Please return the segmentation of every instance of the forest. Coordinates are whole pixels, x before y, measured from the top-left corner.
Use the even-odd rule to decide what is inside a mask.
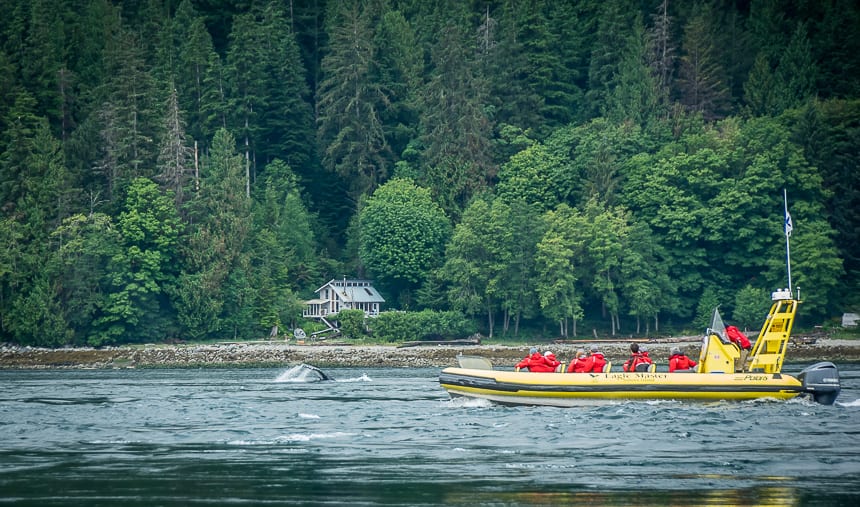
[[[683,329],[701,330],[715,305],[735,324],[757,328],[769,307],[770,291],[786,286],[785,194],[793,226],[789,236],[793,286],[801,290],[803,323],[823,326],[844,312],[860,309],[860,4],[851,0],[5,0],[0,33],[0,342],[48,347],[229,339],[258,339],[302,325],[302,303],[331,278],[371,278],[394,315],[417,315],[463,333],[474,330],[491,337],[637,336]]]

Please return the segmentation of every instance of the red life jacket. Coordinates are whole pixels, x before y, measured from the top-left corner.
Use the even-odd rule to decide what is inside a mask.
[[[568,367],[567,372],[570,373],[581,373],[591,371],[591,370],[585,368],[590,368],[589,364],[589,360],[588,356],[583,358],[578,358],[574,359]]]
[[[636,368],[639,364],[651,364],[653,362],[649,356],[647,351],[641,351],[638,353],[634,353],[630,359],[624,363],[623,367],[623,371],[628,372],[633,372],[637,371]]]
[[[557,367],[561,365],[561,362],[557,360],[554,354],[544,355],[544,363],[551,369],[548,371],[555,371]]]
[[[685,355],[681,354],[677,354],[670,357],[669,362],[669,372],[673,372],[677,370],[684,370],[692,368],[696,366],[697,362],[692,360]]]
[[[543,364],[543,357],[540,353],[536,352],[521,360],[515,367],[518,368],[530,368],[531,365],[536,363],[539,361]]]
[[[596,372],[598,373],[603,372],[604,367],[607,363],[603,354],[599,352],[595,352],[590,355],[587,360],[588,362],[586,372]]]

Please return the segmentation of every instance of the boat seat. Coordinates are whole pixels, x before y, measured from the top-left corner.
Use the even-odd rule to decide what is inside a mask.
[[[607,361],[603,368],[602,372],[606,373],[610,372],[612,364],[611,361]]]
[[[565,363],[563,362],[556,367],[555,372],[558,373],[564,373],[565,371]]]
[[[653,372],[652,366],[654,368],[657,366],[653,363],[638,363],[635,368],[635,372]]]

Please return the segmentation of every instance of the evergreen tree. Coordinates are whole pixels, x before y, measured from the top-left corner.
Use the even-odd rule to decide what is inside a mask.
[[[457,215],[475,193],[483,189],[495,175],[496,170],[490,155],[490,136],[492,125],[485,112],[486,96],[486,84],[475,71],[473,52],[468,44],[462,28],[452,22],[446,25],[433,48],[431,56],[432,72],[422,92],[422,112],[420,121],[421,141],[424,148],[421,158],[422,181],[434,191],[437,200],[448,213]]]
[[[58,124],[61,114],[61,104],[57,93],[58,73],[63,65],[64,28],[61,16],[62,10],[57,8],[57,2],[49,0],[36,0],[30,3],[30,18],[21,61],[22,78],[38,102],[37,114],[45,116]]]
[[[701,113],[707,121],[724,117],[728,109],[730,95],[726,82],[726,74],[719,61],[714,42],[716,31],[707,21],[715,16],[711,10],[707,9],[697,13],[684,27],[683,43],[678,82],[681,103],[690,111]]]
[[[817,70],[812,58],[810,44],[806,35],[806,29],[803,23],[799,23],[788,45],[781,56],[775,77],[778,84],[775,88],[775,100],[779,105],[779,111],[802,106],[816,94],[815,84],[817,79]]]
[[[244,157],[236,153],[236,140],[230,133],[222,129],[213,138],[208,156],[204,159],[199,197],[190,203],[191,219],[195,225],[189,234],[184,253],[184,269],[179,278],[174,297],[179,313],[178,317],[186,332],[192,337],[211,336],[236,336],[259,329],[254,323],[251,302],[247,289],[251,285],[247,243],[252,229],[251,201],[246,194]],[[241,312],[233,313],[243,303],[249,304]]]
[[[202,16],[195,12],[189,0],[184,0],[180,5],[173,20],[178,40],[178,47],[176,71],[176,87],[178,94],[180,108],[188,114],[188,132],[191,138],[199,142],[208,142],[219,127],[226,127],[224,105],[226,98],[224,84],[220,77],[221,67],[220,59],[214,49],[211,36],[207,29]],[[214,114],[215,118],[209,118],[213,109],[221,112]]]
[[[646,63],[647,57],[646,53],[644,29],[640,15],[636,16],[632,34],[626,40],[626,46],[622,54],[622,58],[617,71],[617,87],[610,93],[606,114],[608,118],[617,122],[626,121],[631,121],[638,125],[646,125],[660,116],[657,109],[658,99],[658,91],[651,72]]]
[[[391,158],[379,114],[390,99],[374,74],[376,63],[372,22],[375,14],[368,2],[353,0],[333,4],[333,10],[328,20],[330,39],[328,51],[322,62],[322,81],[317,95],[318,119],[318,138],[321,144],[323,166],[351,181],[350,196],[355,203],[361,195],[371,192],[387,178]]]
[[[186,199],[185,195],[194,172],[194,150],[188,143],[183,115],[179,108],[178,94],[175,87],[169,94],[162,131],[160,138],[160,145],[157,163],[158,171],[157,179],[166,188],[170,189],[175,198],[177,210],[181,210]]]
[[[122,30],[113,42],[115,46],[106,55],[106,62],[110,77],[102,93],[104,100],[99,110],[99,121],[102,140],[100,161],[95,169],[106,182],[108,198],[113,201],[125,184],[135,178],[153,176],[157,152],[155,143],[157,129],[157,96],[154,83],[147,67],[140,43],[136,35],[128,30]]]
[[[390,147],[392,159],[386,165],[393,166],[403,154],[409,144],[417,135],[418,114],[416,102],[421,83],[422,57],[421,48],[417,45],[416,36],[412,27],[399,11],[388,11],[383,14],[376,31],[374,45],[376,49],[375,70],[382,94],[387,100],[383,102],[378,113],[387,145]]]
[[[811,165],[818,168],[821,174],[823,186],[827,191],[825,204],[828,221],[836,232],[833,239],[839,251],[839,257],[843,260],[846,276],[840,281],[844,288],[837,291],[846,295],[844,306],[851,307],[860,305],[860,225],[860,174],[856,169],[860,163],[860,111],[860,100],[812,101],[794,121],[795,140],[804,147],[804,155]]]
[[[671,103],[671,91],[674,85],[675,69],[677,54],[677,46],[673,38],[673,25],[674,18],[669,13],[669,0],[662,0],[655,11],[650,15],[651,24],[646,33],[646,46],[647,62],[653,78],[657,101],[662,110],[668,115]]]
[[[755,115],[771,115],[778,114],[778,110],[776,96],[776,86],[774,76],[767,58],[763,53],[759,53],[756,57],[748,78],[744,85],[744,99],[751,113]]]
[[[588,75],[588,90],[586,94],[586,100],[592,110],[592,116],[606,116],[613,93],[618,84],[621,73],[620,69],[628,46],[628,39],[632,36],[631,28],[635,26],[636,10],[631,1],[627,0],[610,0],[602,3],[597,19],[597,24],[595,36],[592,46]]]
[[[299,170],[306,171],[310,160],[310,145],[313,138],[311,110],[307,100],[309,94],[304,79],[305,71],[299,56],[298,47],[282,8],[278,2],[270,1],[253,7],[250,12],[239,15],[234,20],[227,60],[229,72],[229,113],[228,126],[237,133],[245,153],[248,170],[245,188],[250,189],[251,180],[255,179],[257,168],[276,158],[280,158]]]
[[[267,109],[261,116],[261,145],[258,150],[263,162],[267,163],[277,158],[304,174],[308,174],[312,169],[312,148],[314,140],[313,113],[309,103],[310,94],[305,81],[306,71],[301,59],[295,33],[291,28],[280,2],[272,1],[265,4],[261,16],[261,28],[264,35],[262,72],[266,79],[264,86],[268,93],[266,103]]]

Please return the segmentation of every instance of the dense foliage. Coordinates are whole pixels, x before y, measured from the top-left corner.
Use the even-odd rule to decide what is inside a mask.
[[[860,307],[860,8],[856,2],[783,0],[722,1],[408,0],[9,0],[0,24],[0,341],[37,345],[108,344],[186,339],[253,338],[299,324],[303,299],[332,277],[372,276],[392,309],[419,310],[414,317],[379,317],[369,331],[400,339],[473,332],[508,335],[527,329],[550,335],[575,336],[585,323],[606,333],[650,333],[667,324],[695,326],[716,303],[730,320],[755,327],[770,290],[786,285],[783,188],[795,225],[790,239],[793,283],[803,289],[803,315],[813,323]]]

